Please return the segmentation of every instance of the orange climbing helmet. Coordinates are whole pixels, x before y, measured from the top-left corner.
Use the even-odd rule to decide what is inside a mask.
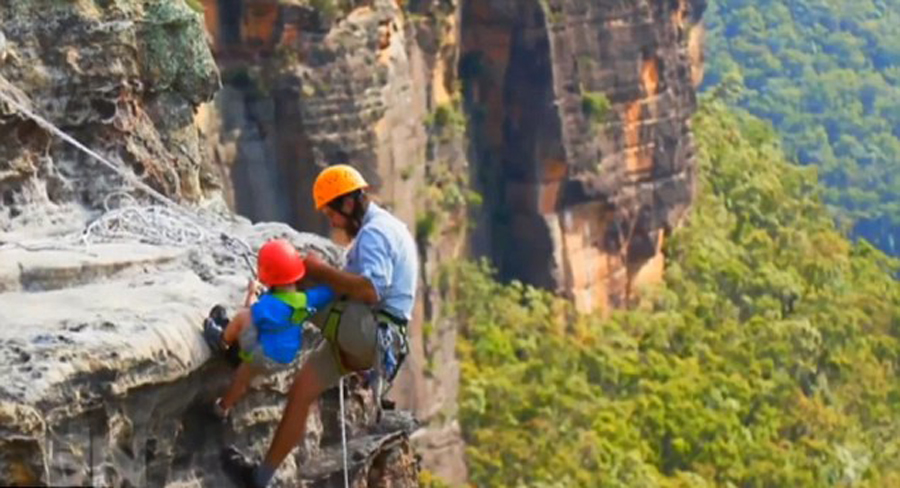
[[[330,202],[339,197],[357,190],[366,188],[369,186],[361,174],[354,167],[344,164],[340,164],[327,167],[317,176],[313,189],[313,196],[315,204],[317,210],[320,210]]]
[[[304,260],[291,243],[283,239],[274,239],[265,243],[261,248],[258,255],[258,272],[259,280],[266,286],[288,285],[296,282],[303,278],[306,272]]]

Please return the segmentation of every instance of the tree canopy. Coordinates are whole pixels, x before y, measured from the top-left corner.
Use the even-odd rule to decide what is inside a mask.
[[[789,163],[771,126],[747,114],[731,111],[720,101],[704,100],[695,121],[700,174],[698,195],[688,223],[673,233],[665,249],[668,265],[663,286],[644,291],[642,303],[635,310],[614,312],[607,318],[576,314],[566,300],[518,283],[503,285],[494,280],[487,265],[464,262],[449,267],[446,282],[462,331],[459,352],[462,363],[460,418],[467,443],[471,478],[477,486],[712,487],[900,486],[900,285],[894,278],[899,263],[864,241],[854,244],[838,231],[822,199],[814,170]]]
[[[703,21],[709,30],[706,39],[707,58],[704,88],[729,87],[733,104],[772,122],[783,136],[789,156],[803,164],[814,164],[819,168],[822,181],[827,185],[824,195],[827,203],[839,210],[839,215],[853,221],[855,234],[864,237],[892,254],[900,253],[900,127],[900,0],[711,0]]]

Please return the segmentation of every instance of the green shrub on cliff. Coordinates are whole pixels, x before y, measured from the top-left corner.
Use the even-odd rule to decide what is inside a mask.
[[[787,163],[771,128],[751,117],[730,112],[719,102],[704,102],[695,120],[700,174],[697,200],[687,225],[676,231],[666,246],[668,265],[664,287],[649,295],[637,310],[613,313],[609,319],[576,315],[566,301],[520,284],[500,285],[483,264],[457,263],[449,273],[453,312],[461,322],[462,384],[460,410],[472,480],[478,486],[707,487],[900,486],[900,284],[893,278],[899,264],[864,242],[854,245],[837,231],[820,199],[815,172]]]
[[[611,109],[611,103],[604,93],[597,92],[586,92],[582,94],[582,110],[592,123],[599,125],[605,123],[608,115]]]

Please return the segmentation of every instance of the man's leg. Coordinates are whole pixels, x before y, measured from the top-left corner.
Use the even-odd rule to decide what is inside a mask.
[[[288,401],[270,447],[264,460],[252,473],[253,486],[264,487],[268,484],[277,469],[287,456],[303,439],[310,405],[327,389],[336,385],[341,375],[341,369],[336,360],[331,342],[323,341],[309,356],[295,377],[288,394]],[[338,341],[351,362],[361,368],[371,367],[375,349],[375,321],[370,309],[366,305],[350,302],[343,312],[338,332]]]
[[[262,466],[277,469],[293,448],[303,440],[310,405],[327,389],[335,385],[340,380],[340,369],[334,356],[331,344],[324,340],[310,356],[296,376],[288,393],[288,401],[281,420]],[[363,368],[370,366],[374,355],[374,331],[375,323],[370,310],[367,306],[351,302],[343,311],[338,336],[340,345],[348,354],[348,359],[355,366]]]
[[[288,400],[283,415],[263,463],[273,468],[277,468],[294,448],[304,437],[309,409],[311,405],[327,387],[321,381],[311,363],[306,363],[297,374],[288,393]]]
[[[266,457],[260,465],[255,468],[250,476],[255,487],[265,487],[269,482],[280,465],[293,449],[304,437],[310,406],[326,389],[337,384],[341,373],[334,359],[331,345],[324,340],[307,358],[295,376],[288,394],[288,401]]]

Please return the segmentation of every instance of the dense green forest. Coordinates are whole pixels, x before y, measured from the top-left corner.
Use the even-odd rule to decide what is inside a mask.
[[[900,72],[900,0],[710,0],[703,22],[708,28],[705,87],[726,86],[734,104],[772,122],[782,135],[790,157],[803,164],[815,164],[826,187],[825,201],[838,209],[837,215],[855,222],[854,234],[868,239],[882,249],[900,255]]]
[[[500,285],[484,264],[458,263],[448,267],[442,284],[455,298],[454,312],[463,329],[459,352],[463,365],[460,410],[472,480],[476,486],[694,487],[741,487],[900,486],[900,284],[892,278],[899,264],[864,241],[854,245],[836,229],[813,170],[789,163],[771,126],[745,113],[737,113],[718,100],[704,99],[695,121],[700,174],[697,199],[688,223],[674,233],[666,248],[668,267],[663,287],[645,291],[643,303],[636,310],[617,312],[607,319],[576,315],[566,301],[521,284]]]

